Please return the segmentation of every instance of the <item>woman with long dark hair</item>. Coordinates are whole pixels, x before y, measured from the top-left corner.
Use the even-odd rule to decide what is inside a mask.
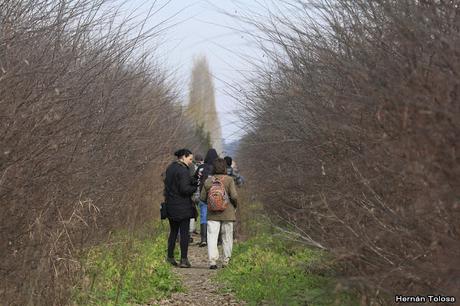
[[[180,232],[180,244],[181,254],[180,267],[185,268],[191,267],[188,257],[189,233],[190,219],[196,217],[191,197],[197,189],[197,183],[191,177],[189,168],[192,164],[193,159],[193,155],[191,151],[187,149],[180,149],[173,154],[177,157],[177,160],[170,164],[167,169],[164,181],[165,188],[164,191],[167,213],[170,226],[170,232],[168,242],[167,261],[177,267],[177,263],[174,257],[174,249],[178,233]]]

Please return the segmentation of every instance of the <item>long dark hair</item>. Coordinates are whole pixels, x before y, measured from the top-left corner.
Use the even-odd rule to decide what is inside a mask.
[[[210,149],[209,149],[205,157],[204,162],[207,164],[212,165],[212,164],[217,157],[218,159],[218,155],[216,150],[212,148]]]
[[[189,157],[187,156],[192,155],[192,153],[189,149],[183,148],[185,149],[180,149],[175,152],[174,155],[178,158],[180,159],[182,156]]]

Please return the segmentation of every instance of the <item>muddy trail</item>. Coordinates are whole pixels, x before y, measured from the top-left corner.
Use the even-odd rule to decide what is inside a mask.
[[[213,281],[213,278],[219,270],[210,270],[208,262],[207,247],[200,247],[196,244],[199,240],[199,235],[193,235],[194,242],[189,245],[189,260],[192,266],[191,268],[174,268],[174,272],[180,277],[185,288],[185,292],[181,292],[175,293],[169,298],[161,300],[154,300],[145,305],[246,305],[243,301],[237,300],[232,293],[222,293],[221,290],[222,285]],[[219,253],[222,254],[222,250],[219,245]],[[218,267],[221,269],[222,267],[219,263]]]

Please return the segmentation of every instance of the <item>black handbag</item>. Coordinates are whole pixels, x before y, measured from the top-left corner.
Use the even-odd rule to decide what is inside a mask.
[[[167,212],[166,203],[164,202],[163,201],[160,205],[160,217],[162,220],[167,218],[168,217]]]

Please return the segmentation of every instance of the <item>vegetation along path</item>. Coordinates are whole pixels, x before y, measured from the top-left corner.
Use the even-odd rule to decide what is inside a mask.
[[[178,274],[182,281],[185,288],[185,292],[179,292],[175,293],[169,298],[158,301],[151,301],[148,305],[245,305],[245,303],[236,299],[231,293],[226,293],[220,290],[222,285],[213,280],[218,270],[210,270],[208,262],[207,247],[199,247],[195,242],[189,245],[189,257],[192,267],[187,269],[183,268],[175,268],[174,272]],[[193,236],[194,241],[198,241],[199,236]],[[223,254],[221,248],[219,253]]]

